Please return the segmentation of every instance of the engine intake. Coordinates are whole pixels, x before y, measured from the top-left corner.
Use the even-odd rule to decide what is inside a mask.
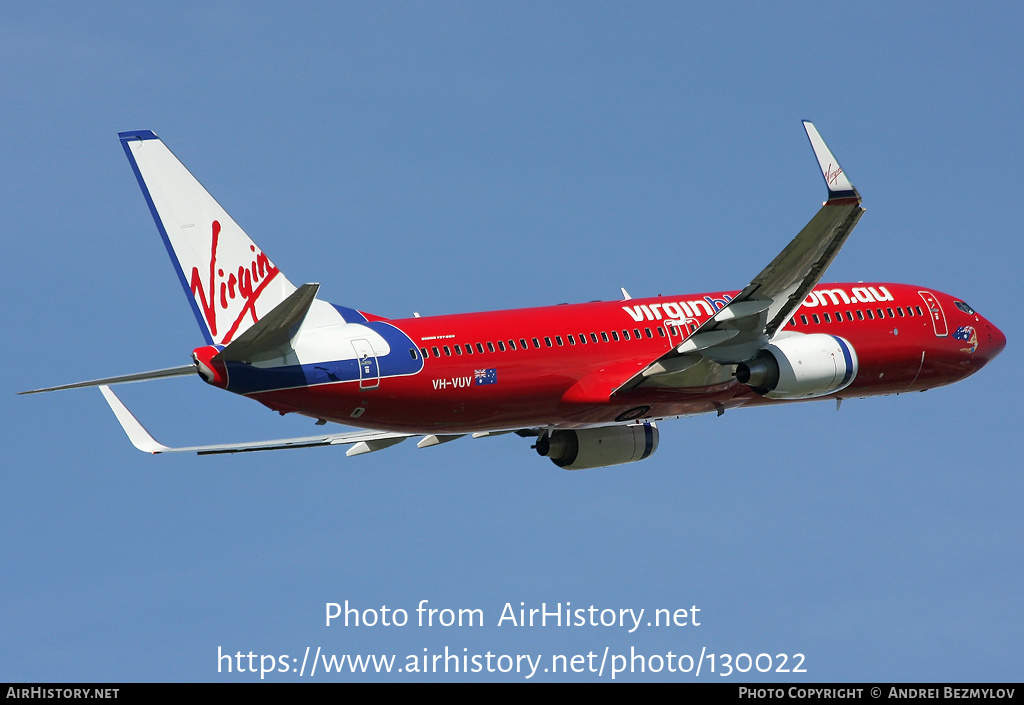
[[[557,430],[549,434],[542,434],[534,447],[540,455],[550,458],[558,467],[569,470],[576,470],[608,466],[635,462],[650,457],[657,448],[659,439],[657,427],[652,423],[639,425],[617,426],[577,430]]]

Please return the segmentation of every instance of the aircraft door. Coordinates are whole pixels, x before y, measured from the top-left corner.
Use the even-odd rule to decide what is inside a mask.
[[[356,354],[356,360],[359,370],[360,389],[375,389],[379,387],[379,380],[380,378],[378,360],[369,342],[365,339],[353,339],[352,344]]]
[[[675,347],[682,343],[684,339],[682,326],[684,322],[680,320],[670,320],[665,322],[664,327],[668,335],[671,346]]]
[[[931,319],[936,337],[948,337],[948,329],[946,319],[944,313],[938,300],[933,293],[926,291],[918,291],[919,294],[925,303]]]

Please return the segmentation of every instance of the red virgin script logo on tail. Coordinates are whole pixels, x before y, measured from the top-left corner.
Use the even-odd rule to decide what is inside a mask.
[[[279,272],[263,252],[258,252],[253,244],[249,249],[255,256],[247,265],[241,264],[225,278],[224,269],[217,266],[217,253],[221,224],[215,219],[212,223],[212,242],[208,278],[206,288],[198,268],[193,266],[190,283],[191,291],[201,306],[202,313],[212,336],[216,339],[218,332],[218,312],[228,313],[229,306],[235,307],[234,299],[240,299],[242,305],[229,329],[220,342],[229,343],[242,321],[248,314],[254,323],[258,320],[255,309],[256,302],[265,287]]]

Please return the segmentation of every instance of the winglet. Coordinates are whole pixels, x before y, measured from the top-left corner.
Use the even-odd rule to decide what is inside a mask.
[[[111,409],[132,443],[139,450],[153,454],[161,453],[172,449],[157,442],[131,413],[107,385],[100,385],[99,388]]]
[[[827,186],[829,196],[826,205],[838,205],[851,202],[860,202],[859,194],[848,178],[836,159],[823,140],[814,125],[809,121],[803,121],[803,125],[809,139]]]

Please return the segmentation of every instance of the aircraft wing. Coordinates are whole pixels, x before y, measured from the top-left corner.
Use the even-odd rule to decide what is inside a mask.
[[[722,380],[722,367],[750,359],[767,343],[796,311],[830,265],[863,213],[860,195],[850,182],[812,123],[804,121],[804,126],[828,189],[828,199],[818,212],[782,252],[729,303],[704,323],[680,344],[622,384],[615,392],[627,391],[640,385],[673,387],[702,386],[703,381]]]
[[[351,456],[382,449],[394,445],[415,434],[368,430],[337,434],[333,434],[245,443],[182,447],[168,447],[155,440],[107,385],[99,385],[100,390],[132,444],[141,451],[153,454],[183,452],[194,452],[201,455],[261,451],[336,445],[352,445],[345,455]]]

